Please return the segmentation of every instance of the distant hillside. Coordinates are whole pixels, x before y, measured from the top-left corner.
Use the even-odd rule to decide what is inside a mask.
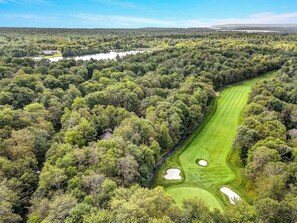
[[[211,28],[219,30],[241,31],[262,31],[262,32],[266,31],[288,33],[293,33],[297,32],[297,24],[227,24],[225,25],[216,25],[211,27]]]

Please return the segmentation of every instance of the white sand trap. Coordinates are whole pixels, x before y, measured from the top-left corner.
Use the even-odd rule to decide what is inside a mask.
[[[235,204],[235,200],[241,200],[241,199],[235,192],[230,189],[226,187],[222,187],[220,190],[221,192],[228,196],[231,204]]]
[[[164,177],[165,179],[170,180],[179,180],[183,178],[180,176],[181,171],[178,169],[169,169],[168,168],[167,173]]]
[[[197,163],[201,166],[205,166],[204,167],[208,165],[208,162],[204,160],[201,160]]]

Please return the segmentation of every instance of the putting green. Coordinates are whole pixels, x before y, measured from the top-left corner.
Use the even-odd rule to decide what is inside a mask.
[[[208,204],[211,209],[217,208],[223,209],[227,201],[219,190],[223,186],[235,180],[236,176],[235,172],[229,167],[228,157],[232,149],[232,144],[235,137],[242,111],[247,103],[248,98],[251,87],[255,82],[265,79],[269,79],[274,76],[275,72],[272,72],[255,79],[246,81],[240,83],[224,89],[221,93],[217,101],[216,109],[209,119],[205,121],[200,129],[195,130],[193,133],[180,149],[164,162],[157,173],[154,180],[154,186],[164,186],[166,190],[175,200],[177,204],[181,204],[183,198],[196,197],[203,199]],[[168,169],[174,167],[178,167],[182,170],[184,178],[182,181],[170,181],[164,179],[164,172]],[[206,167],[197,165],[197,160],[206,160],[208,164]]]
[[[222,207],[218,201],[212,194],[205,190],[193,187],[174,187],[167,190],[165,191],[169,194],[174,198],[177,205],[181,207],[184,199],[193,198],[198,197],[196,198],[201,198],[201,197],[205,198],[206,205],[208,205],[213,210],[214,208],[218,209],[222,211]]]

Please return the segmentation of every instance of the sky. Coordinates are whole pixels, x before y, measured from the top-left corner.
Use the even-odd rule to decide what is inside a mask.
[[[280,24],[297,23],[297,0],[137,0],[86,0],[82,1],[74,0],[0,0],[0,27],[38,27],[61,28],[131,28],[154,27],[179,27],[183,28],[192,27],[209,27],[213,25],[232,24]]]

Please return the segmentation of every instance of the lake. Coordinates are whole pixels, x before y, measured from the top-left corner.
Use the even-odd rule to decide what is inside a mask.
[[[56,62],[63,59],[69,59],[80,60],[84,60],[84,61],[92,59],[101,60],[116,59],[117,55],[118,56],[121,58],[127,55],[135,54],[140,53],[149,52],[151,51],[141,50],[132,50],[130,51],[120,51],[122,52],[116,51],[111,51],[107,53],[102,53],[87,55],[82,56],[66,57],[59,57],[47,58],[52,62]],[[40,60],[43,58],[41,57],[31,57],[36,60]]]

